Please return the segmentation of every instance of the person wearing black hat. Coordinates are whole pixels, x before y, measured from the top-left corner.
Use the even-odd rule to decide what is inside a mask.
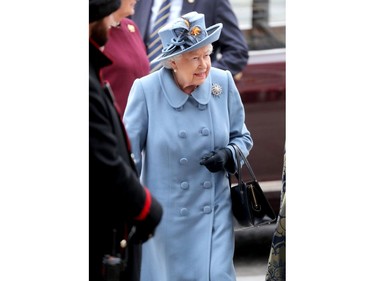
[[[111,64],[110,59],[104,55],[99,48],[105,44],[108,39],[109,28],[113,23],[112,13],[120,7],[120,0],[89,0],[89,7],[89,277],[89,281],[117,280],[138,281],[140,277],[141,244],[151,238],[162,216],[162,208],[158,201],[152,196],[147,188],[141,185],[131,154],[130,146],[124,126],[116,109],[109,85],[100,81],[100,68]]]

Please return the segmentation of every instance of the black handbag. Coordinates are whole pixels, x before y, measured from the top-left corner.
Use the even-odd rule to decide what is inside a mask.
[[[231,192],[232,208],[233,214],[238,223],[242,227],[255,227],[274,222],[276,219],[275,213],[266,197],[265,196],[259,184],[249,163],[237,145],[231,144],[233,147],[236,154],[237,164],[237,170],[234,174],[239,182],[231,187]],[[244,182],[242,178],[241,168],[241,160],[243,161],[252,179],[251,181]]]

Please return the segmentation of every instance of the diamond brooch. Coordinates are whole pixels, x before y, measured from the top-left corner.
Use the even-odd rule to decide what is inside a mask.
[[[212,95],[215,97],[219,97],[221,95],[222,91],[222,87],[218,84],[214,83],[213,85],[212,83]]]

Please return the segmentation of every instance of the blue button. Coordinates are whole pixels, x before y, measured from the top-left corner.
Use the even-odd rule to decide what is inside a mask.
[[[182,188],[180,189],[187,190],[189,187],[189,183],[187,182],[182,182],[180,186]]]
[[[189,161],[185,158],[181,158],[180,160],[180,164],[182,165],[186,165],[188,162]]]
[[[198,104],[198,109],[202,111],[206,109],[207,107],[207,105],[205,104]]]
[[[212,210],[211,206],[204,206],[203,211],[205,214],[208,214],[212,212]]]
[[[187,135],[186,132],[187,131],[181,130],[178,135],[179,135],[180,138],[186,138]]]
[[[182,208],[180,211],[180,215],[182,216],[186,216],[190,213],[189,212],[187,208]]]
[[[209,130],[208,128],[203,128],[201,131],[202,135],[204,136],[208,136],[210,131]]]
[[[212,187],[212,185],[210,181],[206,181],[203,183],[203,187],[207,189]]]

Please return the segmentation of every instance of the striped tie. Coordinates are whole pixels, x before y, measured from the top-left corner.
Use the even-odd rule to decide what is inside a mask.
[[[159,55],[160,55],[162,49],[162,45],[159,35],[158,37],[158,32],[161,27],[167,23],[170,11],[171,1],[172,0],[163,0],[163,1],[157,15],[152,32],[150,35],[150,38],[147,46],[148,52],[148,57],[150,62],[154,59]],[[151,72],[153,72],[161,67],[161,63],[155,63],[150,65]]]

